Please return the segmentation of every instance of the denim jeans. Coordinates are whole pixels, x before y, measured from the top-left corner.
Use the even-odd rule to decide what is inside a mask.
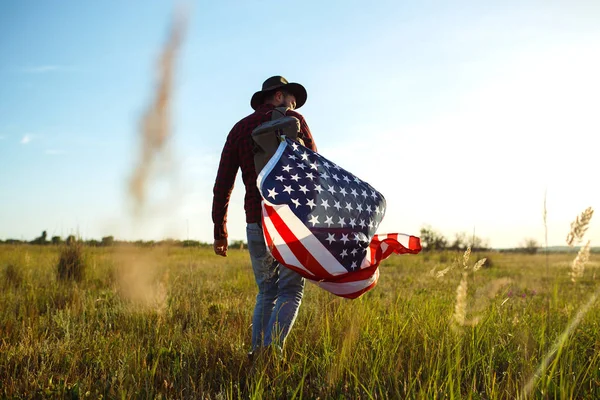
[[[295,321],[302,298],[305,280],[302,276],[288,268],[279,264],[267,250],[261,226],[256,223],[249,223],[246,228],[247,232],[248,248],[258,290],[252,323],[252,351],[272,344],[281,348]]]

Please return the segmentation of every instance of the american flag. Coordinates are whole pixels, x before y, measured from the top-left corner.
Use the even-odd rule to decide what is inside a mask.
[[[375,234],[385,214],[386,204],[384,197],[370,185],[317,153],[285,137],[276,152],[258,176],[257,184],[262,197],[262,215],[263,231],[267,245],[275,259],[331,293],[345,298],[356,298],[375,286],[379,276],[379,263],[392,254],[417,253],[421,250],[419,237],[402,234]]]

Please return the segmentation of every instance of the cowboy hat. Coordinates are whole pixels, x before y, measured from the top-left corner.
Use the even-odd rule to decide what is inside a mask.
[[[296,109],[300,108],[301,106],[305,104],[307,97],[306,89],[301,85],[297,83],[291,83],[281,76],[273,76],[264,81],[262,86],[262,90],[255,93],[254,94],[251,99],[251,107],[255,110],[262,104],[265,98],[268,95],[278,89],[282,90],[294,95],[296,100]]]

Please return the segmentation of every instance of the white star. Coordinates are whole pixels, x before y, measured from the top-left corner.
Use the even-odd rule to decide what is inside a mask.
[[[368,204],[366,210],[366,211],[370,213],[372,212],[371,206],[372,205]]]
[[[298,144],[294,142],[293,144],[292,142],[292,146],[295,151],[297,151],[299,147]]]
[[[323,164],[323,165],[325,168],[329,168],[331,166],[326,160]]]
[[[326,190],[332,194],[332,195],[336,193],[336,192],[333,185],[331,186]]]
[[[344,257],[348,255],[346,248],[345,250],[344,248],[341,254],[340,252],[340,256],[343,260]]]
[[[282,176],[276,176],[276,177],[275,179],[282,182],[284,181],[284,177]]]
[[[380,210],[378,206],[377,206],[376,205],[375,211],[378,216],[380,212]]]
[[[358,251],[355,247],[351,252],[351,253],[354,257]]]
[[[286,165],[282,167],[283,171],[288,172],[293,168],[288,165]]]
[[[306,186],[307,185],[300,185],[300,189],[299,190],[305,194],[309,191]]]
[[[358,234],[355,234],[354,239],[356,242],[360,242],[361,240]]]
[[[318,222],[319,224],[318,216],[314,215],[312,215],[310,221],[308,222],[312,223],[313,228]]]
[[[310,207],[311,209],[312,210],[315,206],[316,208],[316,205],[313,200],[314,199],[308,199],[308,201],[306,205]]]
[[[289,187],[288,185],[284,185],[284,189],[283,192],[288,192],[286,193],[291,194],[292,191],[295,191],[291,188],[291,184]]]
[[[297,158],[294,154],[290,154],[289,156],[288,154],[288,158],[294,160],[298,159]]]
[[[355,219],[350,219],[349,225],[353,228],[354,228],[356,224]]]
[[[340,217],[338,223],[343,228],[345,224],[345,222],[344,218]]]
[[[339,171],[341,169],[338,165],[334,164],[333,167],[337,170]]]
[[[297,167],[303,170],[307,167],[302,163],[297,163]]]
[[[358,266],[356,262],[354,261],[353,260],[351,267],[352,270],[356,269]]]
[[[368,225],[371,229],[373,226],[373,222],[374,221],[370,220]]]
[[[291,179],[297,182],[300,179],[298,174],[295,174],[291,176]]]
[[[360,213],[361,212],[363,211],[362,205],[360,203],[357,205],[357,209]]]
[[[324,172],[320,174],[321,178],[325,179],[329,178],[329,175],[325,172]]]
[[[328,200],[322,199],[322,201],[321,206],[325,208],[326,211],[329,207],[330,207],[328,203]]]
[[[352,211],[353,209],[352,205],[350,205],[352,204],[347,202],[345,207],[348,211]]]
[[[321,186],[322,185],[315,185],[314,191],[315,190],[320,194],[323,190]]]
[[[362,218],[359,223],[359,224],[363,229],[366,225],[365,222]]]
[[[308,154],[305,152],[301,155],[301,159],[304,160],[308,160]]]
[[[362,195],[365,199],[368,195],[367,193],[366,190],[362,190],[361,197]]]
[[[311,179],[311,180],[315,178],[315,177],[312,173],[308,172],[310,173],[306,173],[306,178]]]
[[[342,234],[342,238],[340,239],[344,244],[349,241],[348,235],[346,234]]]
[[[338,174],[333,174],[332,177],[337,182],[340,180],[338,176],[336,175]]]
[[[330,244],[335,241],[335,235],[330,233],[329,232],[327,240],[326,238],[325,240],[330,242],[328,243]]]
[[[377,195],[376,195],[375,191],[373,191],[371,192],[371,196],[373,199],[377,199]]]
[[[358,194],[356,190],[354,189],[352,189],[351,192],[351,194],[355,196],[356,198]]]
[[[334,206],[338,211],[342,208],[339,202],[337,201],[335,201]]]
[[[326,223],[329,228],[332,223],[333,225],[333,220],[331,216],[326,216],[326,219],[324,223]]]
[[[344,175],[343,180],[347,182],[348,184],[350,181],[350,179],[348,178],[349,177]]]
[[[318,163],[316,162],[312,163],[310,163],[310,168],[318,171]]]
[[[299,201],[300,200],[295,199],[291,199],[291,200],[295,205],[297,209],[300,205],[301,205]]]
[[[277,194],[278,196],[278,193],[276,192],[274,188],[272,189],[268,189],[268,197],[272,197],[274,200]]]
[[[354,182],[359,184],[361,182],[359,178],[355,177],[354,178]]]
[[[342,187],[340,191],[341,194],[345,197],[345,196],[347,193],[345,189],[345,188]]]

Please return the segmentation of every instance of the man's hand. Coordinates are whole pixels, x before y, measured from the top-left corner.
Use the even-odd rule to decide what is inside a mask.
[[[215,254],[225,257],[227,256],[228,243],[227,239],[215,239],[213,246]]]

